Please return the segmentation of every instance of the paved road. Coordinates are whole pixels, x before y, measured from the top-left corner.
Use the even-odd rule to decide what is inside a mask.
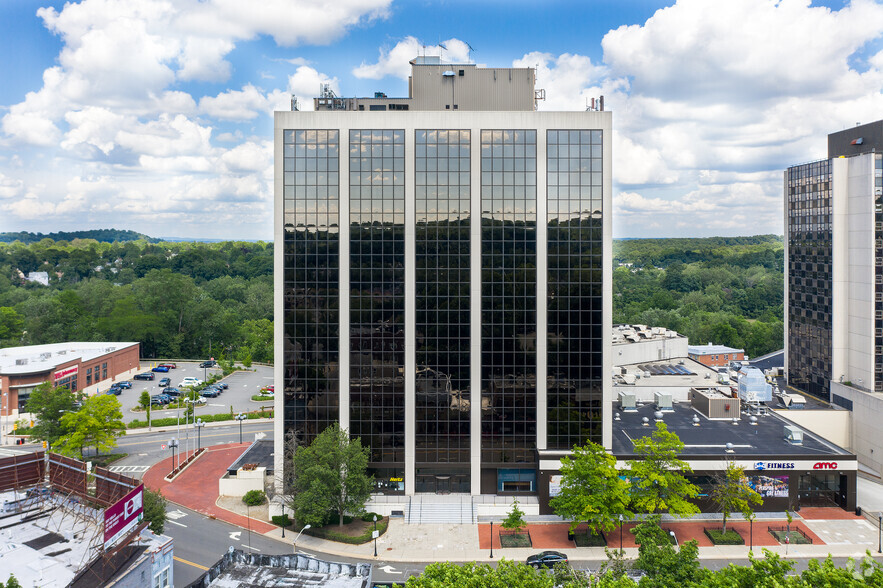
[[[207,404],[197,408],[197,417],[201,414],[213,414],[230,412],[231,406],[234,412],[239,412],[258,409],[262,406],[269,406],[273,403],[260,403],[251,401],[251,396],[258,393],[261,387],[273,384],[273,368],[265,366],[254,366],[251,371],[235,372],[223,380],[230,387],[217,398],[209,399]],[[186,377],[195,377],[203,379],[221,371],[216,368],[199,368],[197,362],[176,362],[178,367],[166,373],[156,372],[154,381],[130,380],[134,387],[123,391],[117,398],[122,405],[123,417],[126,423],[136,419],[142,420],[146,418],[143,412],[131,412],[137,406],[142,391],[146,390],[151,394],[158,394],[161,390],[158,384],[162,377],[170,377],[172,386],[176,386]],[[177,411],[157,409],[151,412],[152,418],[175,417]],[[163,362],[161,360],[156,362],[142,362],[143,371],[150,371],[151,367]]]

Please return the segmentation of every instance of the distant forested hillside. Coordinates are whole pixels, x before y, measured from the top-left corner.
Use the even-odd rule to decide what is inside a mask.
[[[783,309],[784,288],[783,283],[784,260],[782,237],[766,235],[751,237],[722,238],[643,239],[614,242],[614,323],[635,323],[670,328],[688,336],[691,344],[717,343],[745,349],[751,358],[782,348],[784,344]]]
[[[76,239],[92,239],[97,241],[110,243],[141,240],[154,243],[159,240],[137,232],[128,230],[106,229],[89,230],[68,232],[57,232],[45,234],[41,233],[19,232],[6,232],[0,233],[0,242],[12,243],[16,240],[26,244],[35,243],[47,238],[56,241],[72,241]]]
[[[142,240],[108,244],[89,239],[57,242],[46,239],[29,245],[0,243],[0,346],[76,341],[139,341],[143,357],[200,357],[230,355],[239,360],[272,361],[273,303],[273,244],[235,242],[211,243],[150,243]],[[46,271],[51,281],[48,287],[22,280],[21,272]]]

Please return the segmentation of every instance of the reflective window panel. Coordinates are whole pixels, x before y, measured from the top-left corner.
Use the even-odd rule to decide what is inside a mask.
[[[350,198],[350,435],[360,437],[363,445],[370,447],[370,464],[374,467],[404,463],[404,337],[405,325],[404,262],[405,183],[404,130],[351,130],[349,140],[350,174],[349,182]]]
[[[548,449],[570,449],[587,441],[601,443],[603,363],[603,333],[603,284],[602,131],[598,130],[547,130],[547,136],[548,268],[547,439]]]
[[[486,464],[535,462],[536,432],[536,182],[536,130],[481,130],[481,212],[482,304],[481,313],[482,333],[481,402],[482,424],[481,461]]]
[[[787,197],[789,246],[787,264],[788,295],[787,306],[789,328],[787,334],[789,345],[788,366],[789,384],[816,397],[828,398],[832,356],[832,284],[831,172],[829,159],[790,167],[787,173]]]
[[[469,464],[470,432],[470,256],[470,130],[415,130],[416,266],[416,459],[418,470],[418,491],[456,491],[469,485],[469,468],[461,468],[453,479],[447,464]],[[433,468],[427,464],[441,464]]]
[[[328,426],[338,420],[338,398],[339,248],[338,204],[339,200],[339,132],[335,130],[285,130],[284,135],[283,155],[284,272],[284,408],[285,430],[295,432],[303,443],[308,443]]]

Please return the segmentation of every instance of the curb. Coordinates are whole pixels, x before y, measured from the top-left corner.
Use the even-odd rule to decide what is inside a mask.
[[[127,429],[124,436],[137,435],[160,432],[169,432],[177,429],[177,425],[167,425],[169,426],[153,427],[151,430],[146,427],[135,429]],[[231,419],[227,421],[221,421],[207,422],[205,427],[215,427],[229,425],[235,425],[236,421]],[[261,418],[257,419],[247,419],[245,423],[273,423],[275,419],[269,418]]]

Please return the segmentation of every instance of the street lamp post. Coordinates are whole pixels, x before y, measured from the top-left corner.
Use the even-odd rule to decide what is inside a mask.
[[[490,524],[490,559],[493,559],[493,521],[491,521]]]
[[[373,535],[374,543],[374,556],[376,559],[377,555],[377,539],[378,535],[377,530],[377,518],[376,513],[373,517],[374,527]]]
[[[303,532],[304,531],[311,528],[311,524],[306,524],[301,530],[296,537],[293,544],[294,553],[296,554],[296,545],[298,540],[300,536]]]
[[[201,428],[205,426],[205,421],[204,423],[200,417],[194,424],[197,429],[198,440],[198,444],[197,451],[201,448]]]
[[[624,555],[623,544],[623,532],[624,518],[622,514],[619,515],[620,529],[620,555],[622,556]]]
[[[242,444],[242,423],[247,417],[245,414],[241,413],[235,417],[235,420],[239,421],[240,436],[239,443]]]
[[[176,468],[175,463],[176,449],[178,446],[178,440],[173,438],[169,442],[169,446],[171,450],[172,448],[173,453],[172,468],[173,473]]]
[[[753,521],[755,517],[753,514],[752,515],[749,519],[750,529],[750,551],[753,551]]]
[[[878,553],[883,553],[883,514],[878,514]]]
[[[286,537],[285,536],[285,529],[286,523],[284,510],[285,506],[284,502],[281,503],[282,512],[281,516],[282,538]]]

